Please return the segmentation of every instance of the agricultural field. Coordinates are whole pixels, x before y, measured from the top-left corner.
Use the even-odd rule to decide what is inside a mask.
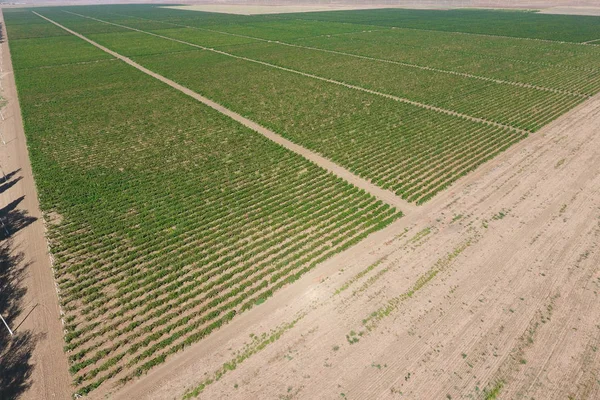
[[[44,218],[64,320],[65,342],[75,393],[85,395],[103,386],[124,383],[142,375],[189,346],[203,340],[247,310],[268,301],[271,296],[326,260],[401,219],[404,211],[294,151],[281,145],[150,75],[155,73],[221,106],[386,191],[410,210],[423,206],[467,174],[600,92],[600,45],[582,43],[600,38],[598,19],[517,12],[382,10],[247,16],[194,12],[142,5],[3,9],[30,157]]]
[[[78,392],[85,393],[118,373],[125,380],[163,361],[166,356],[204,337],[243,310],[265,299],[269,294],[321,261],[398,218],[402,214],[294,154],[175,91],[169,91],[163,85],[76,38],[60,36],[11,42],[14,56],[19,92],[41,204],[50,222],[49,238],[65,316],[66,346]],[[30,50],[37,40],[45,44],[36,49],[37,59],[30,59]],[[68,46],[72,59],[56,50]]]

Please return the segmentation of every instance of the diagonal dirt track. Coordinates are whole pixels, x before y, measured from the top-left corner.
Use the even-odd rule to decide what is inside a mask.
[[[318,80],[386,98],[402,103],[429,110],[466,119],[474,122],[483,123],[501,128],[515,131],[525,135],[530,133],[525,130],[485,119],[472,116],[439,107],[384,93],[358,86],[300,71],[237,55],[214,49],[198,45],[188,42],[149,32],[123,25],[110,22],[81,14],[65,11],[64,12],[84,18],[123,28],[168,40],[226,56],[262,65]],[[56,24],[56,22],[48,20]],[[88,39],[84,39],[90,42]]]
[[[144,67],[128,58],[101,45],[76,32],[71,30],[36,12],[32,12],[36,15],[50,22],[73,35],[78,37],[150,76],[191,97],[229,117],[278,144],[300,155],[359,188],[364,190],[380,200],[399,209],[405,213],[415,209],[415,206],[403,200],[390,191],[382,189],[329,160],[315,153],[282,137],[274,132],[244,117],[197,93],[171,80]]]
[[[178,397],[213,376],[213,372],[254,346],[250,335],[268,334],[297,321],[278,339],[205,387],[200,398],[243,398],[248,392],[259,398],[337,398],[342,394],[349,398],[431,398],[482,397],[485,390],[491,391],[499,381],[502,398],[528,397],[543,398],[594,398],[600,394],[594,375],[600,368],[600,356],[593,350],[600,345],[599,321],[600,209],[600,96],[596,96],[469,175],[412,214],[323,265],[220,331],[131,384],[110,394],[115,398],[157,399]],[[423,284],[379,321],[375,329],[367,330],[363,321],[395,296],[408,290],[416,281]],[[359,339],[353,345],[346,335]]]

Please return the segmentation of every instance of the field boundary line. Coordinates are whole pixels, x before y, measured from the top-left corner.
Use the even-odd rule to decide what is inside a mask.
[[[287,149],[301,156],[340,178],[386,203],[396,208],[404,213],[415,210],[417,206],[402,199],[389,190],[385,190],[356,175],[332,161],[308,149],[293,142],[241,115],[195,92],[190,89],[146,68],[130,59],[101,45],[82,35],[36,12],[31,11],[36,15],[107,53],[152,77],[189,96],[200,102],[225,115]]]
[[[177,26],[185,28],[222,34],[225,35],[245,38],[268,43],[272,43],[291,47],[305,49],[346,56],[373,61],[403,66],[422,70],[459,76],[491,82],[495,83],[527,88],[555,93],[570,95],[587,99],[592,96],[581,93],[535,85],[524,82],[506,80],[455,71],[442,69],[429,66],[373,57],[310,46],[299,45],[278,40],[274,40],[227,32],[206,28],[197,27],[165,21],[156,20],[121,14],[114,14],[118,15]],[[348,32],[343,34],[321,35],[322,36],[335,36],[360,33],[362,32]],[[384,32],[389,30],[381,30],[374,30],[375,31]]]
[[[449,115],[466,119],[474,122],[487,124],[509,130],[513,130],[522,134],[527,135],[533,132],[512,126],[481,118],[461,113],[451,110],[384,93],[358,86],[300,71],[241,56],[210,48],[146,31],[115,23],[67,11],[63,12],[104,23],[120,27],[153,36],[183,44],[230,57],[293,73],[315,79],[386,98],[417,107]]]
[[[600,41],[600,39],[595,39],[593,40],[588,41],[580,43],[583,44],[590,44],[597,45],[592,43],[596,42]]]

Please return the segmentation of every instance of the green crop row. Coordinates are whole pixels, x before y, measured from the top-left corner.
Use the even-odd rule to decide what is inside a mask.
[[[160,47],[169,52],[169,57],[158,55],[133,57],[137,62],[198,92],[252,119],[292,140],[320,153],[384,188],[392,188],[404,198],[412,197],[416,191],[405,189],[413,186],[433,190],[432,184],[441,189],[461,176],[461,170],[453,169],[444,185],[430,178],[436,175],[435,166],[449,165],[465,159],[473,162],[471,169],[478,165],[482,155],[488,154],[487,141],[498,135],[517,140],[509,131],[424,109],[295,74],[205,51],[172,52],[166,45]],[[110,48],[128,55],[133,54],[125,32],[121,38],[99,34],[90,36]],[[452,150],[465,144],[461,142],[476,134],[476,138],[469,144],[469,154]],[[170,43],[178,48],[180,43],[147,35],[148,50],[155,41]],[[60,22],[68,25],[74,16],[63,17],[56,15]],[[102,24],[102,22],[87,20],[89,24]],[[143,40],[136,31],[132,37]],[[555,95],[554,93],[540,92],[544,95]],[[448,153],[456,158],[449,160]]]
[[[250,20],[230,19],[223,15],[218,24],[205,17],[169,9],[145,7],[107,12],[105,8],[75,9],[84,14],[89,11],[101,18],[140,29],[211,47],[257,42],[254,38],[284,42],[401,62],[529,84],[592,95],[600,91],[600,71],[597,66],[600,59],[600,46],[582,46],[577,44],[504,37],[469,35],[458,33],[428,30],[381,27],[366,25],[306,20],[282,20],[272,16],[257,16]],[[271,53],[275,57],[281,56],[286,50],[282,49]],[[184,25],[198,29],[183,29]]]
[[[315,12],[290,15],[289,18],[328,22],[330,21],[354,24],[366,24],[383,27],[398,27],[446,32],[457,32],[473,34],[504,36],[570,42],[581,42],[599,38],[598,17],[592,16],[560,15],[552,15],[520,10],[486,10],[478,9],[429,10],[381,9],[377,10],[343,11],[333,12]]]
[[[396,30],[363,33],[352,35],[309,38],[289,42],[299,45],[346,53],[444,70],[521,83],[591,95],[600,91],[600,46],[584,46],[573,44],[560,44],[566,48],[562,50],[544,49],[544,52],[528,52],[536,44],[522,43],[515,39],[502,39],[515,42],[492,46],[488,42],[498,42],[497,38],[477,37],[459,45],[454,44],[453,39],[464,39],[464,35],[436,34],[445,36],[441,38],[427,38],[414,43],[404,41],[405,33],[414,35],[415,31]],[[424,33],[416,31],[419,35],[429,36],[429,32]]]
[[[133,377],[164,361],[167,356],[200,339],[315,266],[400,217],[401,213],[353,186],[192,99],[72,36],[53,36],[37,38],[33,35],[10,41],[24,123],[41,206],[47,218],[48,235],[65,323],[65,344],[77,393],[87,393],[106,382]],[[22,9],[3,12],[9,28],[36,23],[36,32],[45,32],[43,19],[25,19]],[[172,49],[148,43],[128,42],[135,54],[164,54]],[[97,32],[96,26],[89,26],[88,32]],[[61,215],[57,224],[51,216]]]
[[[531,131],[537,130],[585,99],[581,96],[553,92],[461,76],[371,60],[272,43],[259,42],[251,44],[220,47],[225,52],[304,72],[438,107],[445,108],[458,112]],[[147,42],[146,48],[170,48],[164,43],[171,41],[147,34],[144,40],[143,33],[130,31],[116,35],[94,35],[90,37],[104,45],[130,56],[142,55],[131,49],[130,43]],[[217,33],[190,29],[186,30],[177,29],[168,29],[153,30],[158,34],[175,39],[184,39],[192,43],[208,47]],[[591,89],[600,88],[600,70],[596,81],[588,82],[580,89],[587,89],[589,84],[598,83]],[[82,19],[75,24],[86,23],[90,25],[108,25],[101,22]],[[127,21],[109,16],[105,20],[126,25]],[[71,26],[73,15],[64,18],[59,14],[58,19]],[[171,52],[179,49],[182,43],[172,41]],[[233,40],[240,37],[220,34],[224,39]],[[147,22],[151,26],[145,32],[152,32],[153,22]],[[144,22],[139,20],[136,29]],[[583,46],[565,45],[574,48]],[[572,70],[573,74],[581,72]]]

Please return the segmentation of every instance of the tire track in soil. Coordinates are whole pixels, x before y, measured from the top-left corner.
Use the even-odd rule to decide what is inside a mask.
[[[323,356],[323,351],[340,340],[347,331],[335,325],[339,322],[333,306],[321,308],[322,316],[309,324],[301,324],[296,335],[292,333],[272,350],[266,350],[262,360],[313,326],[319,326],[319,331],[333,332],[314,338],[311,347],[298,349],[308,367],[292,361],[288,367],[280,358],[270,366],[259,360],[250,360],[243,368],[207,389],[206,396],[228,395],[234,398],[240,397],[231,388],[234,383],[242,382],[241,390],[257,390],[257,394],[276,393],[278,385],[302,383],[301,375],[311,369],[317,376],[302,388],[302,398],[331,397],[342,392],[353,398],[362,394],[363,386],[384,372],[365,366],[361,373],[361,363],[368,364],[374,361],[392,365],[393,359],[400,359],[416,340],[417,346],[408,355],[409,359],[398,364],[395,377],[405,383],[403,371],[413,371],[404,395],[429,393],[441,399],[448,393],[455,397],[473,390],[474,386],[466,386],[456,372],[464,378],[466,371],[471,371],[482,380],[481,390],[495,377],[493,373],[529,322],[533,312],[545,305],[544,300],[557,289],[568,291],[573,283],[566,284],[561,266],[578,253],[578,235],[584,235],[589,231],[582,226],[594,222],[591,214],[598,195],[599,180],[593,176],[598,164],[593,144],[593,125],[598,122],[599,96],[594,101],[584,104],[543,131],[543,135],[524,142],[501,157],[515,161],[497,166],[490,163],[476,175],[489,176],[472,182],[482,188],[476,195],[461,197],[459,202],[446,209],[445,215],[468,211],[475,222],[490,217],[505,207],[514,208],[504,220],[491,222],[487,242],[476,244],[458,265],[421,295],[416,297],[393,318],[370,337],[361,338],[360,343],[353,345],[351,356],[344,358],[341,348],[334,360],[339,368],[336,375],[309,359]],[[448,368],[447,358],[461,360],[459,349],[475,356],[478,344],[489,352],[476,368]],[[561,206],[582,188],[586,194],[577,202],[582,203],[564,228],[560,212]],[[354,301],[354,305],[344,308],[343,320],[354,319],[358,323],[373,306],[364,307],[365,302]],[[401,254],[405,261],[403,271],[370,291],[384,296],[394,289],[386,288],[408,273],[412,260]],[[458,297],[450,308],[442,306],[441,297],[460,276],[466,280],[453,295]],[[392,397],[388,378],[381,379],[371,388],[383,398]],[[408,317],[414,318],[415,330],[423,339],[401,333]],[[428,328],[443,315],[447,328],[442,333]],[[449,228],[438,233],[430,247],[440,248],[439,241],[453,232]],[[471,319],[471,324],[457,330],[452,321],[462,325],[458,312]],[[568,154],[570,158],[560,170],[555,169],[554,163]],[[529,364],[544,355],[538,352],[528,357]],[[571,137],[568,147],[559,139],[566,133]],[[486,288],[491,291],[481,304],[477,294],[486,293]],[[531,158],[542,152],[543,158],[531,163]],[[442,205],[452,199],[446,193],[444,201],[436,199]],[[501,324],[507,327],[502,334],[496,333]],[[498,357],[492,357],[494,346],[498,346]],[[590,115],[596,115],[595,122],[585,121]],[[389,341],[393,331],[398,335],[394,342]],[[474,181],[469,177],[461,182],[463,189],[465,183]],[[390,348],[381,347],[386,337]],[[543,394],[552,388],[547,387],[538,391]],[[569,368],[577,368],[577,363],[571,362]],[[424,306],[432,308],[422,315]],[[425,306],[430,299],[435,307]],[[489,197],[488,192],[503,194]],[[335,389],[336,382],[343,384],[341,388]],[[546,232],[542,237],[536,236],[539,231]],[[464,262],[469,262],[470,268],[465,270]],[[562,237],[568,227],[569,236]],[[477,313],[471,318],[469,309]],[[439,350],[447,357],[436,355]],[[488,200],[480,203],[481,196]],[[536,185],[528,196],[532,184]]]

